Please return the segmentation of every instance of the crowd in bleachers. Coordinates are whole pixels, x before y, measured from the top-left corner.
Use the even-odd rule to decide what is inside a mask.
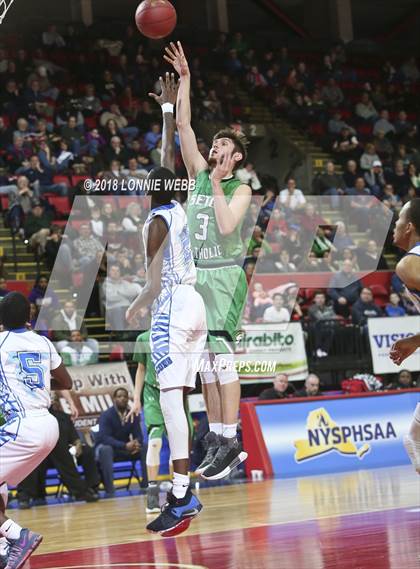
[[[390,268],[370,230],[372,198],[377,197],[396,215],[405,201],[419,192],[418,81],[420,74],[415,58],[360,65],[340,44],[325,55],[292,53],[286,48],[264,50],[250,46],[239,32],[229,36],[220,34],[210,49],[192,48],[190,57],[193,120],[230,122],[245,119],[249,110],[237,99],[235,85],[240,84],[296,127],[309,133],[334,157],[313,180],[313,188],[299,187],[295,179],[275,180],[258,171],[258,166],[250,162],[235,173],[240,180],[250,184],[257,202],[251,205],[244,226],[246,273],[249,281],[258,261],[257,272],[288,274],[293,286],[293,274],[303,272],[332,273],[325,302],[329,316],[364,323],[357,310],[357,303],[378,306],[377,290],[367,303],[360,296],[370,294],[360,287],[337,288],[354,278],[354,273],[369,267],[377,260],[380,271]],[[0,197],[6,220],[13,233],[20,235],[50,270],[54,267],[61,283],[71,284],[75,291],[83,285],[83,275],[90,266],[100,268],[88,314],[102,315],[104,292],[108,297],[107,315],[112,328],[122,327],[125,310],[144,282],[144,258],[134,241],[147,214],[140,200],[119,202],[118,193],[99,206],[87,196],[88,215],[76,218],[63,236],[63,228],[74,194],[87,195],[82,186],[86,175],[113,181],[117,190],[124,180],[143,180],[153,166],[160,163],[161,131],[159,109],[146,94],[158,88],[157,79],[165,68],[161,60],[129,25],[122,41],[104,40],[70,26],[62,31],[51,25],[38,39],[31,52],[15,43],[0,50]],[[296,297],[297,287],[266,289],[258,281],[250,292],[244,322],[280,322],[289,318],[309,320],[318,311],[313,290]],[[343,221],[332,226],[305,197],[312,192],[329,197],[333,209],[341,195],[351,196],[349,221],[364,235],[356,240]],[[364,307],[365,316],[413,314],[413,308],[402,293],[401,283],[394,279],[392,290],[382,291],[378,310]],[[184,170],[178,146],[175,164],[180,175]],[[206,157],[209,148],[201,139],[198,146]],[[34,312],[42,303],[42,293],[34,301]],[[141,324],[147,327],[149,314],[145,311]],[[51,302],[51,317],[60,307]],[[103,254],[105,238],[108,242],[106,258]],[[324,344],[316,352],[327,353]],[[313,242],[308,253],[304,244]],[[45,322],[46,331],[52,322]]]

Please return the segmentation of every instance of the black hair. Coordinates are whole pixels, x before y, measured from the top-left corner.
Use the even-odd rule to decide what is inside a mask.
[[[122,392],[123,390],[126,394],[128,398],[129,394],[128,390],[124,387],[118,387],[113,393],[113,398],[114,400],[117,396],[118,392],[122,390]]]
[[[407,212],[407,217],[408,221],[412,223],[418,236],[420,233],[420,198],[412,198],[409,203],[410,205]]]
[[[30,318],[30,302],[21,292],[9,292],[0,303],[0,322],[6,329],[10,330],[24,327]]]
[[[45,274],[38,274],[36,277],[34,285],[36,287],[40,286],[39,285],[40,280],[45,279],[48,281],[48,276]]]
[[[175,189],[176,184],[168,182],[176,179],[175,174],[167,168],[163,167],[156,167],[149,172],[147,176],[147,194],[151,196],[154,202],[162,205],[169,204],[174,197]]]
[[[213,137],[213,141],[219,139],[224,138],[228,138],[233,142],[234,146],[234,151],[242,154],[242,159],[235,164],[234,170],[238,169],[246,163],[248,154],[247,149],[249,142],[245,134],[236,131],[232,129],[226,128],[217,132]]]

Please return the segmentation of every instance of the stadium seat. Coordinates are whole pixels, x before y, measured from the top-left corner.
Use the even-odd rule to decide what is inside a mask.
[[[62,197],[56,196],[54,196],[49,198],[49,202],[55,209],[56,213],[60,215],[60,217],[67,217],[69,214],[71,210],[69,200],[66,196]]]
[[[55,175],[53,178],[53,182],[54,184],[63,183],[67,185],[68,186],[70,186],[70,181],[68,176],[60,175]]]
[[[389,292],[383,285],[379,284],[372,284],[370,287],[372,291],[374,298],[375,302],[382,308],[387,304],[389,297]]]
[[[88,176],[78,175],[74,175],[72,176],[71,177],[71,184],[74,188],[76,186],[81,182],[82,182],[87,179],[88,179]]]

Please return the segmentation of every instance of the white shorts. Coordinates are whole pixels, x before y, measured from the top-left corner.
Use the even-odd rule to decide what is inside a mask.
[[[45,413],[30,413],[23,417],[15,417],[0,427],[0,485],[6,482],[8,486],[15,486],[24,479],[46,458],[57,443],[59,432],[58,423],[55,417],[46,411]]]
[[[162,291],[156,306],[153,311],[150,337],[151,357],[155,368],[160,389],[168,389],[182,387],[194,388],[200,359],[204,350],[207,336],[206,314],[204,302],[200,294],[190,285],[178,285],[169,291]]]

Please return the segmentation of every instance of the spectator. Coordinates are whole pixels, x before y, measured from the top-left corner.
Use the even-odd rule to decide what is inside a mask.
[[[66,196],[68,193],[68,186],[64,183],[53,183],[54,170],[48,162],[44,154],[40,153],[43,158],[42,167],[40,162],[40,158],[36,155],[31,156],[28,167],[24,166],[16,170],[16,174],[26,176],[35,192],[42,194],[47,192],[56,193],[62,196]]]
[[[74,301],[69,300],[64,303],[63,309],[60,310],[54,318],[51,325],[53,334],[53,338],[58,352],[62,351],[68,345],[71,340],[72,331],[76,330],[80,331],[86,344],[91,350],[96,359],[98,358],[99,350],[99,345],[96,339],[87,337],[88,335],[87,327],[83,322],[83,318],[77,311]]]
[[[96,456],[100,465],[107,498],[115,495],[113,479],[113,464],[115,460],[136,462],[141,459],[142,471],[142,486],[147,488],[147,470],[145,461],[146,451],[143,441],[139,417],[135,417],[133,421],[125,421],[129,410],[128,402],[129,398],[128,392],[123,386],[115,390],[113,394],[113,406],[101,414],[99,420],[99,430],[96,436]]]
[[[378,130],[374,138],[373,142],[375,146],[376,151],[382,160],[388,162],[394,151],[392,142],[389,138],[385,136],[385,132],[382,130]]]
[[[386,184],[385,178],[380,160],[375,160],[372,164],[370,171],[366,171],[364,177],[365,181],[369,188],[372,194],[379,199],[383,196],[383,190]]]
[[[389,384],[384,388],[387,390],[393,390],[412,389],[416,387],[417,383],[413,380],[412,373],[408,370],[403,370],[399,371],[396,380]]]
[[[338,158],[342,161],[344,160],[348,160],[349,158],[354,159],[358,156],[359,152],[358,153],[359,142],[356,135],[352,134],[350,130],[346,128],[343,128],[339,135],[334,139],[332,146],[332,151],[336,153]]]
[[[36,251],[38,255],[42,255],[45,251],[46,242],[49,235],[52,218],[51,214],[44,211],[44,209],[40,202],[33,202],[31,213],[27,215],[24,225],[24,230],[25,238],[29,240],[29,245]]]
[[[337,314],[347,318],[350,314],[349,306],[357,300],[362,287],[354,272],[353,264],[351,260],[345,260],[343,264],[341,271],[333,274],[331,278],[328,294],[332,299],[334,303],[334,310]]]
[[[374,301],[373,294],[370,288],[365,287],[361,290],[359,299],[353,304],[351,313],[352,315],[352,323],[362,327],[367,331],[367,320],[370,318],[383,316],[383,313],[381,309]]]
[[[58,279],[67,287],[72,278],[73,266],[72,252],[69,242],[68,236],[63,234],[62,228],[56,225],[52,225],[45,247],[45,261],[49,270],[54,270]]]
[[[39,274],[36,279],[33,287],[28,297],[29,303],[34,303],[39,309],[43,308],[43,316],[49,325],[55,313],[59,307],[59,301],[57,295],[51,287],[48,288],[48,279],[44,274]]]
[[[328,122],[328,132],[332,134],[337,135],[344,129],[348,129],[352,134],[356,134],[355,130],[347,123],[342,119],[342,115],[340,111],[335,111],[333,116]]]
[[[269,400],[282,399],[286,398],[293,397],[296,391],[293,385],[289,383],[288,376],[282,373],[277,373],[273,381],[273,387],[265,389],[260,393],[259,398],[261,400]]]
[[[401,110],[398,114],[397,120],[395,122],[395,129],[397,137],[401,137],[409,131],[410,131],[413,125],[407,120],[407,113],[403,110]]]
[[[144,139],[146,146],[147,150],[150,151],[156,147],[158,142],[162,137],[161,128],[161,124],[157,122],[153,122],[150,126],[150,130],[146,133]]]
[[[305,207],[306,201],[302,191],[296,188],[296,184],[295,180],[291,178],[287,183],[287,188],[286,188],[280,192],[280,202],[284,207],[288,211],[292,212],[296,212]]]
[[[362,173],[358,168],[357,162],[354,160],[349,160],[346,164],[345,170],[343,176],[344,181],[346,189],[355,188],[356,179],[360,177]]]
[[[139,129],[135,126],[128,126],[128,122],[121,112],[120,107],[114,103],[110,105],[109,111],[105,111],[100,118],[100,122],[101,126],[105,126],[111,119],[115,122],[118,132],[122,136],[128,141],[126,142],[130,142],[139,134]]]
[[[355,253],[353,248],[346,247],[339,251],[340,254],[341,252],[341,257],[335,261],[337,265],[339,270],[342,270],[344,262],[347,260],[350,260],[352,264],[354,271],[359,271],[360,269],[358,263],[358,259],[356,254]]]
[[[368,241],[366,249],[359,247],[357,253],[359,264],[361,270],[367,269],[371,269],[377,265],[377,270],[389,270],[389,268],[386,260],[379,249],[377,244],[375,240],[372,239]]]
[[[365,231],[369,228],[370,214],[370,209],[374,204],[370,190],[366,186],[364,178],[361,177],[356,179],[355,188],[348,190],[348,195],[351,196],[350,205],[350,214],[351,218],[360,231]]]
[[[352,238],[349,234],[346,227],[345,223],[341,221],[336,221],[336,230],[333,241],[335,247],[338,252],[344,249],[349,248],[354,248],[355,246]]]
[[[60,133],[62,140],[66,142],[72,153],[78,157],[81,153],[82,147],[82,143],[84,139],[84,135],[78,127],[77,124],[77,120],[75,116],[70,116],[68,119],[67,124],[61,127]]]
[[[41,336],[49,337],[49,332],[47,323],[43,320],[39,319],[39,307],[34,303],[30,303],[30,316],[29,323],[31,329],[36,331]]]
[[[420,174],[415,164],[411,162],[408,166],[408,175],[410,178],[410,182],[412,186],[413,187],[417,190],[419,190],[420,188]]]
[[[90,226],[93,236],[101,239],[104,235],[104,222],[101,216],[101,210],[96,206],[91,209],[91,213]]]
[[[82,112],[85,117],[90,117],[99,114],[102,110],[102,105],[100,100],[95,94],[95,86],[91,83],[85,84],[85,95],[80,100],[80,107]]]
[[[106,301],[106,313],[107,323],[112,330],[126,330],[127,324],[125,314],[128,307],[134,299],[140,294],[142,287],[136,283],[131,283],[121,278],[121,273],[119,265],[111,265],[109,268],[109,275],[105,280],[103,284],[103,291]]]
[[[380,112],[380,118],[375,122],[373,130],[373,135],[376,136],[379,131],[383,131],[386,136],[394,135],[396,131],[394,126],[389,120],[389,111],[385,109]]]
[[[384,187],[384,194],[382,200],[384,204],[388,207],[394,212],[398,212],[402,206],[402,202],[400,196],[396,194],[392,184],[386,184]]]
[[[373,164],[379,162],[381,166],[380,159],[376,152],[374,144],[368,142],[365,146],[364,152],[360,159],[360,165],[361,169],[365,171],[369,171],[373,168]]]
[[[283,273],[292,273],[297,271],[297,267],[294,263],[290,262],[290,255],[288,250],[284,249],[280,251],[280,252],[278,261],[275,261],[275,266],[277,270]]]
[[[92,349],[86,344],[80,330],[71,330],[70,335],[70,341],[66,346],[61,349],[61,355],[63,359],[63,363],[67,366],[83,366],[97,363],[97,354],[95,355]]]
[[[341,89],[337,84],[335,78],[329,78],[326,84],[323,88],[321,92],[323,98],[329,106],[334,108],[339,107],[344,100],[344,95]]]
[[[120,136],[113,136],[110,141],[110,145],[106,147],[103,153],[105,163],[110,165],[111,172],[113,169],[112,162],[118,162],[125,165],[128,163],[129,155],[128,151],[126,149],[122,144]]]
[[[318,376],[314,373],[310,373],[307,378],[305,382],[304,386],[301,390],[297,391],[295,395],[298,397],[316,397],[322,395],[320,388],[320,380]]]
[[[373,103],[370,98],[369,93],[365,92],[362,95],[360,102],[356,105],[355,112],[357,116],[365,121],[372,122],[379,116],[375,108]]]
[[[344,194],[345,183],[341,175],[340,175],[335,172],[335,165],[333,161],[328,161],[326,164],[326,171],[317,178],[315,179],[314,184],[319,193],[323,195],[335,196]],[[338,207],[338,200],[331,199],[332,207]]]
[[[407,315],[405,308],[401,304],[401,300],[399,295],[395,292],[391,292],[389,296],[389,301],[385,307],[385,312],[388,317],[399,317]]]
[[[42,33],[42,41],[43,45],[49,48],[61,48],[65,47],[65,41],[63,37],[57,32],[57,28],[55,24],[50,24],[47,29],[47,31]]]
[[[17,180],[16,192],[11,192],[9,195],[9,206],[8,221],[13,233],[17,233],[22,227],[25,218],[31,211],[35,202],[35,195],[29,184],[29,180],[24,176],[19,176]]]
[[[259,191],[262,187],[261,183],[256,172],[252,163],[248,162],[243,167],[236,170],[235,174],[238,179],[244,184],[248,184],[253,191]]]
[[[141,216],[140,218],[141,211],[141,207],[139,203],[135,202],[131,202],[127,207],[125,216],[122,221],[122,228],[124,232],[135,234],[139,234],[139,227],[141,223]]]
[[[73,246],[79,268],[82,270],[96,258],[97,253],[104,253],[104,247],[98,239],[92,235],[90,225],[84,222],[80,227],[79,232],[79,237],[74,241]]]
[[[333,340],[336,327],[335,322],[337,316],[332,306],[332,305],[326,303],[326,297],[325,292],[317,291],[314,296],[313,301],[308,310],[308,315],[311,326],[311,331],[313,335],[314,339],[316,354],[317,358],[326,357],[330,351]]]
[[[273,304],[265,309],[263,316],[263,322],[270,323],[290,322],[290,316],[288,310],[284,306],[284,297],[279,293],[275,293],[272,298]]]
[[[335,252],[336,250],[331,241],[325,236],[325,231],[322,227],[318,227],[316,235],[312,246],[312,250],[319,258],[323,257],[326,252],[334,251]]]
[[[411,182],[410,177],[404,168],[404,164],[402,160],[396,160],[394,164],[393,170],[387,173],[386,178],[386,182],[392,185],[396,192],[401,198],[405,196],[411,186]]]

